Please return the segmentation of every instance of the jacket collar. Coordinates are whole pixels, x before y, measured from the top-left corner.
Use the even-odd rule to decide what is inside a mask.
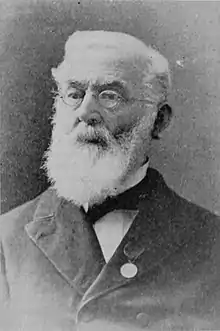
[[[84,221],[84,213],[76,206],[57,196],[56,192],[52,187],[43,193],[41,197],[35,213],[33,221],[26,225],[26,231],[29,236],[71,286],[75,287],[78,292],[83,296],[83,304],[113,289],[121,286],[133,280],[125,277],[120,273],[121,266],[129,262],[134,263],[138,270],[137,277],[146,277],[150,275],[155,267],[161,266],[163,262],[167,257],[178,249],[183,240],[186,235],[187,227],[183,220],[173,219],[170,209],[171,207],[167,197],[170,196],[170,191],[157,171],[149,169],[148,173],[150,179],[146,195],[143,195],[138,208],[138,213],[130,228],[112,257],[106,265],[103,255],[95,233],[91,225]]]

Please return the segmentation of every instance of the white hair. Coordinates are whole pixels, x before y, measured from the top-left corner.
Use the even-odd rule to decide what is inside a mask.
[[[65,53],[63,61],[56,69],[52,69],[53,76],[58,83],[61,84],[65,81],[71,71],[73,53],[75,57],[76,51],[79,55],[86,51],[94,49],[96,50],[100,49],[101,50],[113,51],[122,59],[129,59],[134,62],[137,69],[140,69],[143,75],[143,83],[146,88],[149,97],[161,103],[161,102],[166,101],[169,90],[171,86],[171,79],[168,60],[156,50],[154,49],[135,37],[121,32],[101,31],[77,31],[70,35],[65,45]]]

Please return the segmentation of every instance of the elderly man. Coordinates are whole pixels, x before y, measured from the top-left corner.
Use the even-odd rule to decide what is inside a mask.
[[[148,157],[151,139],[159,137],[161,132],[169,123],[172,111],[167,102],[170,80],[168,62],[163,56],[134,37],[121,33],[98,31],[79,31],[71,35],[66,43],[64,61],[52,73],[58,87],[54,108],[52,140],[46,154],[44,167],[51,182],[50,188],[40,196],[3,216],[0,223],[1,257],[0,287],[1,297],[0,322],[1,330],[49,331],[102,330],[110,331],[129,330],[220,330],[220,218],[179,196],[166,185],[161,175],[149,166]]]

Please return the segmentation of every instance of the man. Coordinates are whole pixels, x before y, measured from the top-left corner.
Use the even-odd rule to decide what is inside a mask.
[[[0,223],[1,245],[1,330],[45,330],[49,331],[86,330],[183,330],[220,330],[220,260],[219,256],[220,238],[220,218],[206,210],[187,201],[168,188],[160,174],[149,166],[148,154],[152,137],[158,139],[171,118],[172,112],[167,100],[170,84],[170,76],[167,59],[134,37],[121,33],[98,31],[78,31],[69,37],[65,47],[65,55],[62,63],[51,71],[58,86],[52,121],[53,129],[51,143],[45,155],[45,167],[52,186],[40,196],[3,216]]]

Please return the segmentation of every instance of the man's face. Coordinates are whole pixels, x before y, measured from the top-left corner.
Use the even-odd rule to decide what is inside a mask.
[[[65,79],[60,83],[58,96],[55,103],[56,112],[53,119],[54,126],[51,145],[48,154],[47,166],[49,174],[61,195],[80,204],[91,201],[93,203],[103,200],[107,195],[117,195],[117,189],[126,179],[129,174],[140,166],[146,155],[151,130],[156,113],[155,105],[136,99],[146,99],[143,83],[143,71],[141,67],[141,61],[130,57],[122,58],[114,50],[98,49],[93,48],[83,53],[76,51],[71,60],[71,66],[63,64]]]
[[[76,129],[81,120],[87,124],[91,124],[92,120],[97,121],[97,127],[105,127],[112,135],[116,135],[120,132],[128,132],[143,116],[152,114],[152,107],[146,102],[133,102],[134,98],[141,100],[146,99],[145,89],[142,83],[144,75],[141,60],[138,61],[132,58],[121,58],[112,50],[99,50],[94,49],[88,50],[83,54],[75,52],[72,58],[71,67],[66,74],[66,79],[61,83],[60,90],[61,96],[65,96],[62,101],[64,106],[66,106],[66,130],[71,131]],[[113,108],[107,106],[114,103],[109,99],[117,99],[118,96],[118,104]],[[62,112],[62,117],[64,120],[64,115]]]

